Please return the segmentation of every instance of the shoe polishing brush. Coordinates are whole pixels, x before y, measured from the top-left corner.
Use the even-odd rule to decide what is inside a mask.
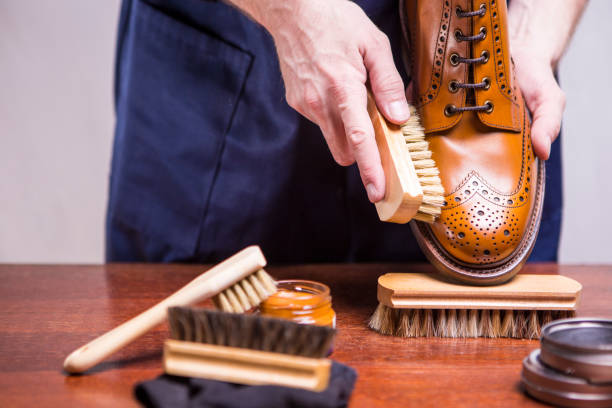
[[[276,285],[272,278],[262,269],[267,263],[258,245],[246,248],[197,277],[185,286],[164,300],[135,317],[95,339],[71,353],[64,362],[64,369],[70,373],[80,373],[92,367],[110,355],[128,344],[165,320],[168,307],[180,305],[191,305],[212,297],[215,304],[221,309],[240,313],[257,306],[272,294],[276,292]]]
[[[235,383],[254,385],[278,385],[317,391],[321,391],[327,388],[330,376],[331,360],[325,358],[330,349],[336,330],[329,327],[299,324],[288,320],[266,317],[250,314],[240,314],[185,307],[173,307],[168,310],[168,318],[171,338],[165,342],[163,362],[165,372],[172,375],[203,378]]]
[[[397,223],[406,223],[412,219],[433,223],[441,213],[441,208],[444,203],[444,190],[439,176],[439,172],[425,137],[424,128],[420,125],[418,115],[414,107],[410,107],[410,119],[402,125],[395,125],[386,120],[377,107],[373,97],[369,91],[368,96],[368,110],[374,129],[376,141],[385,175],[386,184],[385,195],[383,199],[375,204],[380,220]]]
[[[519,274],[508,282],[497,286],[469,286],[445,281],[432,274],[410,273],[388,273],[378,278],[378,296],[379,304],[369,323],[369,327],[383,334],[404,337],[502,337],[534,339],[540,336],[541,327],[551,321],[574,316],[582,286],[576,280],[560,275],[541,275]]]

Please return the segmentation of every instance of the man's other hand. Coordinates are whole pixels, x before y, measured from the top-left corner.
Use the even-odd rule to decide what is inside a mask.
[[[551,144],[558,136],[565,107],[565,94],[560,88],[554,76],[552,62],[538,53],[533,52],[527,47],[513,47],[514,50],[512,56],[515,63],[516,77],[527,106],[532,116],[531,138],[535,154],[541,159],[547,160],[550,154]]]

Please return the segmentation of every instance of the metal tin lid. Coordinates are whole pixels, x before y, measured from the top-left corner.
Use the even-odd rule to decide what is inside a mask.
[[[606,385],[594,385],[583,379],[566,375],[545,366],[540,359],[540,350],[535,350],[529,356],[524,359],[521,380],[528,394],[539,400],[560,406],[569,407],[599,408],[608,407],[612,407],[612,384]]]
[[[567,374],[585,379],[592,383],[612,383],[612,320],[596,318],[571,318],[552,322],[544,326],[542,330],[541,341],[542,350],[540,358],[548,366]]]

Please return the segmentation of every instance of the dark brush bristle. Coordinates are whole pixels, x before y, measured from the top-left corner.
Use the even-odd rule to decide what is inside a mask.
[[[444,309],[435,310],[425,309],[395,309],[379,304],[369,323],[369,327],[382,334],[403,337],[452,337],[456,338],[473,337],[504,337],[534,339],[539,338],[542,326],[554,320],[562,319],[575,316],[575,312],[568,310],[563,311],[497,310],[482,310],[472,309],[468,310]]]
[[[325,357],[329,350],[336,330],[328,327],[305,325],[286,320],[239,313],[230,313],[206,309],[198,309],[187,307],[172,307],[167,310],[171,338],[177,340],[203,343],[224,346],[243,348],[316,358]]]

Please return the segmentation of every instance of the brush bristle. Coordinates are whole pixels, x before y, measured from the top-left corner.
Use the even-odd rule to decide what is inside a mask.
[[[167,310],[171,338],[177,340],[264,351],[316,358],[325,357],[329,350],[336,330],[328,327],[300,324],[286,320],[239,313],[229,313],[205,309],[197,309],[186,307],[172,307]]]
[[[403,337],[442,337],[459,338],[482,337],[497,338],[502,337],[532,339],[539,338],[542,326],[554,320],[572,317],[576,314],[572,310],[556,311],[513,310],[441,309],[436,310],[422,309],[395,309],[379,304],[369,323],[369,327],[382,334]]]
[[[418,220],[430,223],[434,222],[441,213],[441,208],[444,204],[444,190],[439,177],[439,171],[429,149],[429,144],[425,139],[425,133],[415,109],[411,106],[411,114],[410,118],[401,128],[410,157],[413,163],[423,191],[423,201],[414,218]]]
[[[213,297],[213,302],[217,308],[226,312],[241,313],[245,312],[257,306],[277,291],[276,284],[268,273],[261,269],[238,282]]]

